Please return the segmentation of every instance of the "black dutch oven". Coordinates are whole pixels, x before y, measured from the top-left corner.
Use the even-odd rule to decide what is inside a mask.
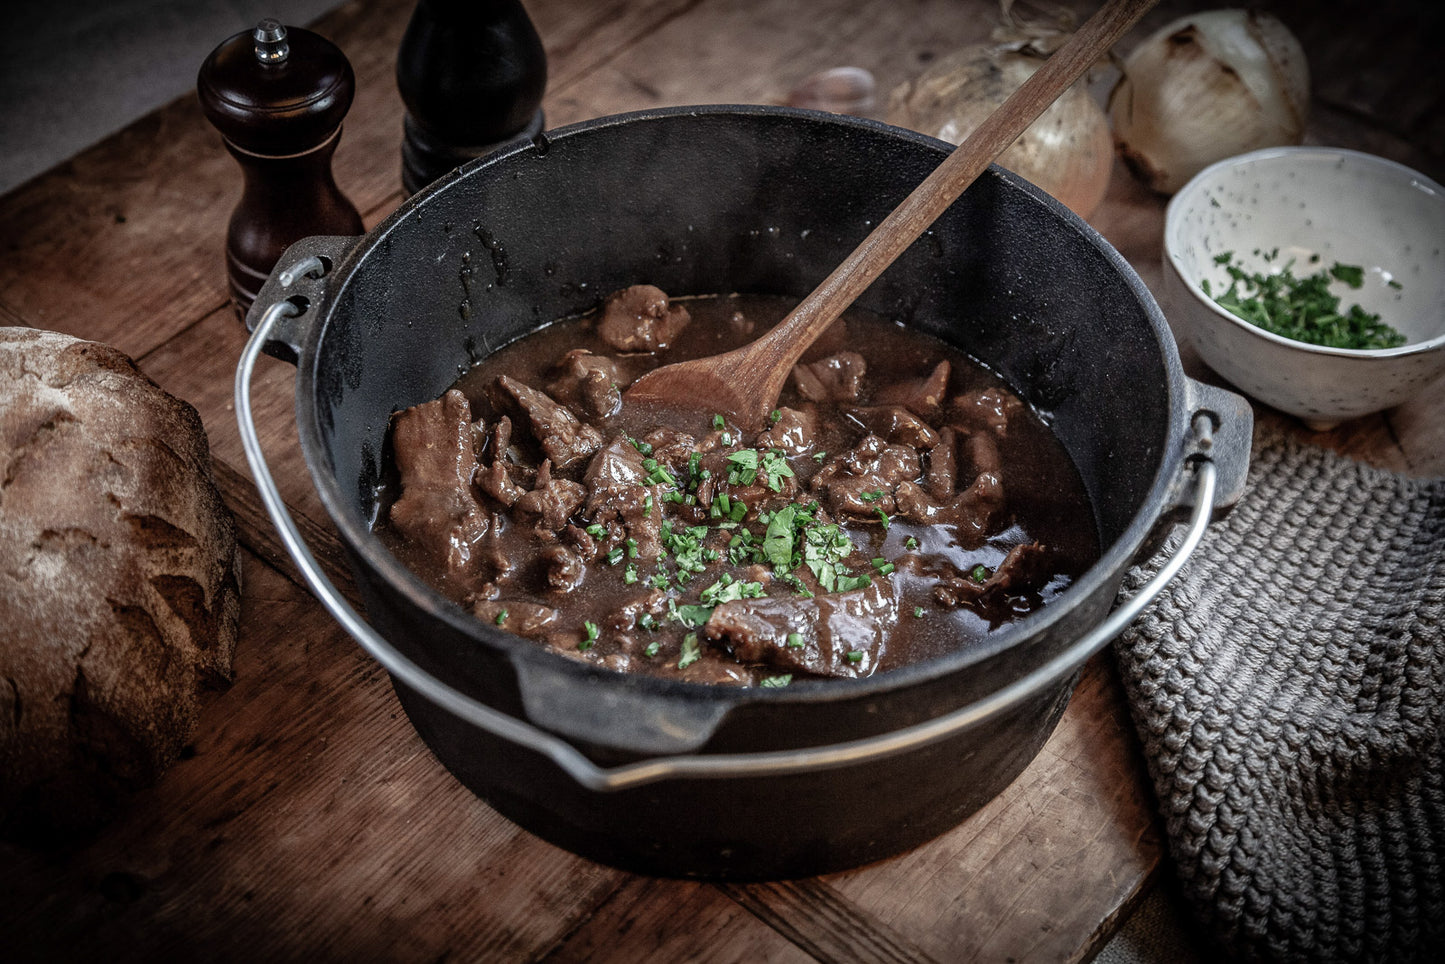
[[[1182,563],[1210,516],[1239,496],[1247,464],[1252,419],[1241,398],[1185,378],[1163,314],[1124,259],[1084,222],[1025,181],[993,167],[863,295],[860,305],[951,341],[997,371],[1048,420],[1079,468],[1094,506],[1103,558],[1054,602],[972,648],[865,680],[800,682],[779,690],[714,687],[618,674],[559,656],[475,619],[408,572],[370,532],[391,413],[437,396],[479,358],[551,321],[590,309],[610,290],[645,281],[676,295],[739,292],[805,295],[948,153],[949,145],[874,122],[782,108],[723,107],[652,111],[579,123],[465,166],[413,197],[363,238],[306,238],[286,252],[247,317],[254,334],[237,373],[237,414],[263,499],[317,596],[390,674],[400,703],[437,758],[464,784],[509,818],[545,839],[599,861],[646,873],[742,879],[799,876],[846,868],[905,850],[953,826],[1003,789],[1033,758],[1063,713],[1083,661],[1110,640]],[[296,409],[300,442],[316,488],[349,553],[369,621],[360,619],[322,576],[279,501],[257,444],[249,408],[249,374],[261,349],[297,362]],[[1111,613],[1124,571],[1187,514],[1191,529],[1159,580]]]

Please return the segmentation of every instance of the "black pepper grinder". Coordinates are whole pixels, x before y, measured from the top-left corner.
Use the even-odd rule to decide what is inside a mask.
[[[286,247],[309,235],[359,235],[365,230],[359,212],[335,184],[331,163],[356,87],[351,63],[334,44],[312,32],[264,18],[254,30],[240,32],[220,44],[201,65],[197,83],[199,98],[206,116],[222,135],[227,149],[243,168],[244,192],[230,219],[226,242],[226,266],[233,303],[242,318]]]
[[[542,128],[541,104],[546,84],[546,57],[540,37],[519,0],[419,0],[397,53],[397,84],[406,108],[402,149],[403,186],[409,195],[468,160],[485,155],[519,138],[536,136]]]

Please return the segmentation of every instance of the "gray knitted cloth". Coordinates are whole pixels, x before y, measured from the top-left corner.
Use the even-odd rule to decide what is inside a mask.
[[[1411,480],[1263,432],[1255,439],[1248,490],[1231,515],[1214,523],[1188,566],[1114,646],[1162,814],[1173,867],[1198,919],[1226,950],[1241,958],[1271,960],[1435,960],[1445,944],[1445,480]],[[1124,590],[1132,593],[1156,568],[1152,563],[1131,572]]]

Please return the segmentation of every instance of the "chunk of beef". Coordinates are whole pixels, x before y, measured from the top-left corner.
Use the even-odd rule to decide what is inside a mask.
[[[799,394],[806,400],[816,402],[852,402],[858,399],[862,381],[866,371],[866,362],[859,353],[844,351],[815,362],[795,366],[792,375]]]
[[[648,589],[631,594],[602,620],[602,628],[614,633],[631,633],[637,630],[640,621],[645,615],[660,623],[666,618],[668,595],[660,589]]]
[[[604,306],[603,315],[597,326],[598,335],[612,348],[625,352],[652,352],[665,350],[690,321],[690,315],[684,307],[670,304],[668,297],[661,289],[650,285],[635,285],[610,295]]]
[[[604,438],[596,428],[580,421],[570,410],[544,393],[504,375],[498,378],[497,385],[508,399],[527,417],[531,433],[540,443],[544,452],[556,468],[565,469],[592,456],[602,444]]]
[[[875,578],[864,588],[805,599],[794,596],[737,600],[717,605],[703,630],[707,639],[730,650],[742,662],[762,663],[788,671],[835,677],[864,677],[873,673],[884,654],[886,634],[897,618],[897,601],[892,584],[886,578]]]
[[[925,524],[944,525],[952,528],[960,544],[967,546],[979,546],[994,527],[996,517],[1003,506],[1002,486],[996,476],[980,474],[968,488],[949,499],[934,499],[920,486],[910,482],[901,484],[895,492],[896,512],[908,521]]]
[[[489,518],[489,531],[474,547],[473,560],[481,581],[475,580],[472,596],[478,599],[494,599],[500,595],[503,587],[513,579],[517,570],[517,561],[507,552],[503,543],[503,534],[511,524],[509,517],[501,513],[490,513]]]
[[[1051,565],[1051,553],[1038,542],[1016,544],[1006,555],[997,568],[982,581],[975,579],[971,573],[956,572],[941,577],[934,589],[935,598],[941,603],[951,606],[969,606],[985,610],[1002,606],[1009,597],[1015,597],[1042,589],[1054,575]]]
[[[972,472],[975,478],[986,475],[998,479],[1002,479],[1002,459],[997,442],[993,434],[982,432],[974,432],[966,435],[963,441],[963,452],[968,458]]]
[[[777,449],[794,456],[805,454],[812,450],[816,444],[817,424],[817,413],[811,406],[802,410],[782,406],[777,410],[778,416],[768,429],[757,437],[756,444],[758,448]]]
[[[937,500],[943,500],[952,496],[956,490],[957,480],[957,431],[951,427],[945,427],[940,433],[940,443],[929,452],[924,479],[924,486],[929,496]]]
[[[651,451],[651,458],[668,467],[674,476],[679,476],[695,449],[697,444],[695,437],[679,430],[663,426],[646,433],[641,440]]]
[[[585,561],[595,560],[600,554],[598,540],[583,528],[574,524],[569,524],[562,532],[563,540],[573,547],[578,556]]]
[[[975,474],[970,485],[958,494],[938,494],[942,489],[941,474],[948,470],[939,456],[947,450],[944,443],[934,450],[930,468],[931,478],[926,481],[928,488],[911,483],[900,484],[895,494],[898,513],[908,520],[917,523],[946,525],[954,528],[957,537],[964,545],[979,545],[991,530],[1005,503],[999,451],[993,435],[980,430],[964,437],[963,447]],[[946,429],[945,434],[951,439],[957,438],[954,429]],[[954,472],[959,472],[956,458]]]
[[[559,592],[570,592],[581,586],[586,574],[586,567],[584,561],[574,550],[562,545],[553,545],[543,548],[539,553],[539,557],[545,569],[547,584],[553,590]]]
[[[551,532],[558,532],[564,528],[572,516],[586,502],[587,490],[582,484],[566,479],[553,477],[550,460],[544,460],[538,470],[536,487],[517,499],[514,508],[523,515],[536,518],[538,527]]]
[[[877,435],[868,435],[848,452],[832,458],[810,482],[810,487],[821,495],[825,505],[835,514],[866,518],[876,517],[879,511],[890,513],[895,509],[895,490],[905,483],[912,483],[921,474],[921,462],[918,452],[909,447],[887,443]]]
[[[548,394],[563,404],[593,418],[604,418],[614,414],[621,408],[621,392],[631,381],[624,379],[614,359],[596,355],[585,349],[573,349],[555,367],[553,380],[546,386]]]
[[[512,424],[508,416],[501,416],[493,425],[486,444],[486,451],[493,457],[490,465],[479,467],[474,477],[476,484],[488,495],[510,508],[526,490],[513,480],[508,455]]]
[[[488,519],[470,486],[477,468],[469,404],[463,393],[452,389],[439,398],[397,413],[394,419],[392,438],[395,461],[400,476],[401,494],[389,511],[394,528],[415,546],[432,556],[432,561],[450,575],[457,576],[470,567],[474,548],[488,532]]]
[[[538,603],[517,599],[489,599],[474,601],[471,607],[472,614],[485,623],[522,636],[535,637],[555,623],[559,615],[558,610]]]
[[[941,411],[951,372],[951,364],[945,360],[940,362],[927,377],[900,381],[883,387],[874,393],[874,400],[880,404],[898,404],[924,419],[936,422]]]
[[[662,515],[660,486],[649,484],[643,456],[629,440],[619,435],[597,453],[589,464],[583,480],[587,493],[584,512],[596,523],[605,525],[614,520],[622,522],[628,536],[635,541],[638,558],[654,560],[661,552],[660,530]]]
[[[889,441],[922,450],[930,450],[940,442],[939,434],[916,415],[901,405],[879,405],[846,409],[845,414],[873,433]]]
[[[1023,402],[1015,395],[1001,388],[991,388],[986,390],[971,392],[955,397],[948,406],[950,419],[965,427],[975,430],[987,431],[998,438],[1006,437],[1009,420],[1023,407]]]

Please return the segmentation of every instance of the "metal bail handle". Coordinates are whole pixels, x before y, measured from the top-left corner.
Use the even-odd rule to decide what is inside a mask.
[[[234,403],[242,441],[258,492],[286,548],[313,593],[354,640],[395,678],[438,706],[492,735],[546,756],[588,790],[615,792],[670,779],[713,779],[774,776],[853,765],[917,749],[952,736],[1032,696],[1079,669],[1094,653],[1120,633],[1157,595],[1184,565],[1208,527],[1216,483],[1216,466],[1205,456],[1194,459],[1195,493],[1188,529],[1177,551],[1140,590],[1094,628],[1057,655],[1009,685],[973,703],[926,722],[881,735],[821,747],[742,754],[664,756],[610,768],[599,767],[568,742],[471,698],[429,674],[373,630],[330,583],[300,534],[280,496],[261,449],[252,414],[250,384],[257,359],[272,328],[284,317],[296,317],[302,309],[283,299],[267,309],[247,343],[237,366]],[[1208,417],[1195,417],[1196,450],[1208,452],[1212,429]]]

